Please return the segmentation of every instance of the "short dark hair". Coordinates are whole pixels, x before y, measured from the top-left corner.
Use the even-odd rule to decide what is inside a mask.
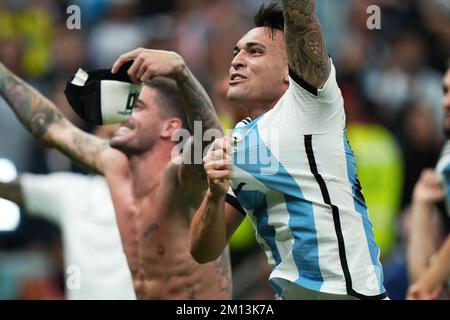
[[[145,82],[147,86],[154,89],[158,91],[158,106],[161,114],[164,118],[175,117],[182,119],[182,127],[189,130],[189,127],[187,123],[187,117],[185,111],[185,104],[181,93],[179,88],[177,84],[174,80],[164,77],[156,77],[152,79]]]
[[[255,27],[269,27],[272,31],[277,30],[284,31],[284,20],[283,11],[280,6],[276,3],[272,3],[264,6],[264,3],[260,8],[257,14],[255,15],[254,20]]]

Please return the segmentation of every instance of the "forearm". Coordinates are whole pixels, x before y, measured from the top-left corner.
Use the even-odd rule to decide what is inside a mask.
[[[439,250],[438,254],[435,261],[433,262],[429,272],[434,275],[434,278],[437,284],[442,284],[447,281],[450,277],[450,236],[447,236],[447,239]]]
[[[89,171],[93,171],[103,174],[103,163],[100,156],[105,150],[110,149],[107,141],[86,133],[76,127],[68,121],[55,105],[33,88],[15,75],[0,63],[0,95],[4,98],[26,129],[37,139],[48,146],[56,148],[62,152],[72,160],[82,167]]]
[[[51,102],[5,67],[4,65],[0,63],[0,94],[5,100],[27,130],[35,137],[45,143],[51,143],[47,134],[49,126],[58,121],[63,117],[61,113]]]
[[[413,202],[411,209],[411,215],[408,250],[408,267],[411,280],[416,281],[428,267],[429,261],[435,250],[432,235],[434,231],[432,224],[433,206],[431,203]]]
[[[23,206],[23,199],[22,192],[19,181],[15,179],[15,181],[7,183],[0,182],[0,197],[13,202],[20,206]]]
[[[285,37],[289,63],[290,68],[312,86],[318,88],[322,87],[328,78],[331,70],[331,65],[326,48],[326,46],[319,21],[316,14],[315,5],[315,0],[283,0],[285,24]]]
[[[208,191],[205,199],[201,206],[191,221],[190,242],[191,254],[198,263],[206,263],[217,259],[222,253],[226,246],[226,228],[224,208],[225,206],[225,195],[221,196],[215,197]]]
[[[442,246],[438,253],[436,258],[428,269],[423,273],[421,275],[417,282],[428,294],[432,294],[435,290],[444,284],[450,277],[450,235]]]
[[[193,130],[195,121],[201,121],[202,133],[209,129],[216,129],[222,131],[219,119],[213,105],[212,101],[203,87],[184,63],[180,69],[179,75],[175,78],[180,89],[186,105],[186,113],[190,129]]]

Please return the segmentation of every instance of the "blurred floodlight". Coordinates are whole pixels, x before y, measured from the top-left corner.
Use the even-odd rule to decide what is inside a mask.
[[[18,206],[14,203],[10,201],[0,198],[0,232],[10,231],[14,231],[18,227],[20,220],[20,210]]]
[[[18,206],[14,203],[10,201],[0,198],[0,232],[9,231],[14,231],[18,227],[20,220],[20,210]],[[17,171],[15,165],[9,160],[4,158],[0,158],[0,182],[7,183],[13,181],[17,178]]]
[[[15,165],[9,160],[4,158],[0,158],[0,182],[7,183],[13,181],[17,178],[17,171]]]

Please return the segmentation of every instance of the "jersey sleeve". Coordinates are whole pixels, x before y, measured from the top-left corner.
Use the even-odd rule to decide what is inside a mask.
[[[299,100],[307,100],[311,102],[314,101],[321,104],[335,103],[337,99],[339,99],[340,94],[340,90],[336,78],[336,71],[330,57],[331,67],[329,76],[323,87],[318,89],[312,86],[308,83],[291,69],[289,69],[290,82],[292,91]]]
[[[286,113],[287,119],[292,119],[298,127],[307,134],[321,134],[340,129],[345,128],[345,119],[344,104],[342,95],[336,79],[336,69],[331,61],[331,70],[328,78],[322,88],[317,89],[309,84],[291,69],[289,71],[289,87],[281,101],[283,113]]]

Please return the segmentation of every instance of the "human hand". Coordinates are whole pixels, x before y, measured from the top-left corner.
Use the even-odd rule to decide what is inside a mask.
[[[134,61],[127,73],[134,83],[140,83],[151,79],[157,76],[163,76],[171,78],[175,80],[182,75],[186,65],[182,57],[177,53],[169,51],[157,50],[139,48],[123,54],[115,61],[111,70],[113,74],[117,72],[123,64],[129,61]]]

